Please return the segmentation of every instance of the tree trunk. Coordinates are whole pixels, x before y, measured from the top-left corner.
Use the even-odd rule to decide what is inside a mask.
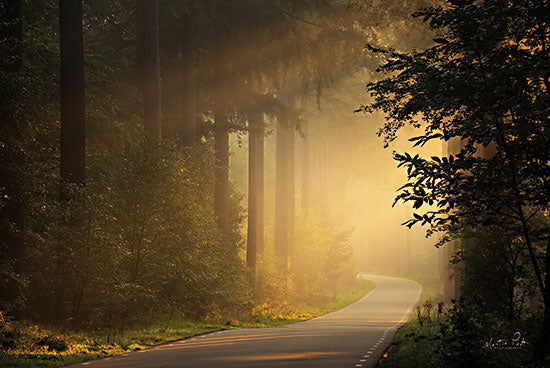
[[[84,78],[83,38],[82,23],[82,1],[72,0],[60,0],[59,4],[60,20],[60,43],[61,65],[60,81],[61,87],[61,123],[60,172],[62,182],[84,184],[85,180],[85,111]]]
[[[258,154],[256,162],[257,167],[256,172],[258,173],[257,188],[257,226],[258,230],[257,235],[257,254],[263,253],[264,249],[264,149],[265,127],[264,122],[262,117],[261,122],[262,122],[260,131],[257,138],[259,143],[258,145],[259,147]]]
[[[510,274],[509,280],[506,291],[508,300],[507,316],[510,321],[514,320],[515,316],[515,300],[514,300],[516,285],[516,276],[514,271],[513,270],[511,276]]]
[[[285,114],[281,114],[277,119],[276,132],[276,182],[275,205],[275,232],[274,237],[275,253],[278,259],[279,264],[279,268],[286,280],[288,272],[288,264],[290,232],[291,208],[292,204],[290,198],[291,194],[291,181],[293,177],[290,172],[292,163],[289,158],[290,150],[291,133],[293,130],[290,126]]]
[[[1,15],[0,34],[1,39],[5,42],[6,46],[3,51],[7,53],[2,57],[2,68],[9,72],[18,72],[22,67],[22,0],[6,0],[4,3],[4,11]]]
[[[183,14],[182,25],[183,30],[182,39],[182,77],[183,99],[181,107],[182,111],[182,128],[181,134],[183,146],[191,148],[194,147],[196,138],[195,134],[195,87],[193,59],[193,3],[191,2],[189,11]]]
[[[294,126],[289,124],[288,133],[287,151],[288,171],[288,180],[287,184],[288,198],[288,249],[290,261],[292,262],[294,256],[295,246],[295,222],[296,218],[295,213],[295,172],[295,140],[296,132]]]
[[[303,154],[302,163],[301,188],[301,208],[306,215],[310,205],[310,195],[311,187],[310,189],[311,163],[310,141],[309,130],[309,124],[307,120],[305,120],[302,126],[304,136],[302,140],[302,156]]]
[[[213,55],[214,71],[214,82],[216,86],[214,98],[214,140],[215,159],[217,165],[215,175],[216,179],[214,191],[214,209],[222,236],[226,239],[229,231],[229,176],[228,172],[229,168],[229,112],[227,90],[227,41],[224,35],[220,35],[217,43],[214,47]]]
[[[216,119],[214,136],[215,142],[214,146],[215,152],[216,168],[215,172],[216,180],[214,191],[214,209],[217,219],[219,229],[222,231],[222,234],[227,234],[229,223],[228,215],[229,195],[229,185],[228,166],[229,162],[228,155],[229,146],[228,141],[228,132],[226,126],[226,114],[222,111],[218,110],[215,115]]]
[[[215,157],[217,165],[216,170],[216,178],[214,198],[214,208],[217,218],[219,227],[223,234],[227,234],[229,223],[228,213],[229,199],[229,177],[228,172],[229,158],[229,136],[227,124],[227,114],[223,108],[218,108],[215,114],[215,119],[214,134],[215,142],[214,146],[215,152]]]
[[[137,48],[138,60],[138,72],[140,80],[140,87],[143,97],[143,122],[145,131],[154,139],[161,139],[161,98],[160,69],[158,35],[158,0],[140,0],[139,6],[137,30],[138,40]]]
[[[263,186],[264,164],[263,160],[264,150],[264,131],[263,120],[259,114],[258,116],[252,116],[249,122],[249,169],[248,178],[249,182],[248,193],[248,222],[247,245],[247,266],[250,272],[251,281],[254,281],[255,277],[256,261],[258,252],[263,248]]]
[[[4,187],[9,198],[4,207],[0,209],[1,222],[0,235],[0,244],[6,245],[7,251],[6,257],[12,261],[16,273],[21,275],[23,271],[23,264],[24,240],[23,236],[24,222],[22,203],[23,190],[14,178],[18,174],[13,172],[11,161],[15,156],[18,161],[24,159],[16,142],[22,138],[22,130],[18,123],[16,104],[21,92],[18,84],[8,90],[6,98],[0,106],[0,134],[3,138],[12,137],[13,142],[7,142],[2,158],[6,155],[7,162],[0,159],[0,186]],[[4,54],[0,66],[7,73],[19,73],[23,67],[22,46],[22,0],[10,0],[4,2],[4,10],[0,18],[0,36],[5,46],[2,50]]]
[[[545,278],[544,283],[545,287],[543,291],[544,311],[544,316],[541,328],[541,334],[535,348],[535,353],[540,362],[546,361],[550,356],[550,237],[548,237],[545,255]]]

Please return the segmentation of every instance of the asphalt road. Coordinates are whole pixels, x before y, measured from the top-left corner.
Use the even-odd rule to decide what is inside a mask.
[[[365,275],[364,278],[374,281],[376,288],[360,300],[339,311],[314,319],[277,328],[230,330],[212,333],[178,341],[174,343],[119,356],[79,364],[72,367],[90,366],[95,367],[135,368],[148,367],[231,368],[250,367],[332,367],[374,367],[382,354],[391,342],[397,328],[404,323],[421,293],[421,286],[414,281],[390,277]]]

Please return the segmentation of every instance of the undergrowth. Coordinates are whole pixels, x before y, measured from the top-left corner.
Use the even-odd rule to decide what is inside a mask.
[[[173,320],[169,322],[165,321],[152,325],[129,328],[122,334],[118,331],[109,330],[79,331],[62,330],[56,327],[1,320],[0,329],[2,344],[0,351],[0,366],[17,368],[24,367],[58,367],[94,359],[132,352],[201,334],[227,329],[276,327],[291,323],[303,321],[338,310],[359,299],[375,287],[372,282],[362,281],[353,288],[340,293],[336,298],[320,306],[310,305],[293,306],[289,305],[270,306],[265,304],[253,309],[251,314],[242,320],[237,320],[232,318],[224,319],[219,316],[214,320],[207,319],[195,322]]]

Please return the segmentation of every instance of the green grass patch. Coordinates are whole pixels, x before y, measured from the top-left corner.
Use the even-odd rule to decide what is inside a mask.
[[[366,280],[357,280],[354,288],[342,291],[329,300],[321,303],[316,303],[294,306],[291,305],[274,307],[267,305],[262,305],[255,308],[254,315],[250,320],[236,324],[237,327],[246,328],[254,328],[275,327],[297,322],[303,321],[336,311],[359,300],[369,292],[374,289],[375,285],[373,282]]]
[[[42,327],[19,324],[15,327],[19,336],[16,347],[0,353],[0,367],[57,367],[93,359],[101,358],[135,351],[208,332],[224,329],[225,325],[202,323],[180,322],[173,323],[168,327],[152,326],[148,328],[130,329],[122,335],[118,334],[113,336],[106,332],[99,331],[95,333],[83,332],[77,332],[61,333],[55,330]]]
[[[434,323],[426,324],[420,327],[417,318],[408,322],[398,330],[392,343],[379,362],[378,367],[389,368],[419,368],[426,367],[430,359],[433,355],[438,345],[437,341],[441,339],[439,324]]]
[[[448,311],[445,315],[426,318],[426,308],[423,308],[422,325],[416,315],[398,330],[390,346],[378,363],[378,367],[385,368],[423,368],[456,367],[490,367],[509,368],[516,367],[533,368],[542,366],[534,361],[530,344],[517,349],[494,349],[487,345],[491,339],[509,339],[518,331],[533,336],[532,329],[527,321],[514,321],[511,326],[507,326],[504,321],[488,314],[481,314],[472,306],[461,305]]]
[[[317,317],[340,309],[358,300],[375,287],[369,280],[356,283],[354,288],[341,292],[325,303],[317,306],[285,306],[284,312],[270,313],[272,309],[260,306],[247,320],[221,323],[174,321],[168,324],[126,330],[123,335],[119,334],[114,335],[108,331],[82,332],[61,332],[54,328],[13,322],[1,325],[2,341],[8,341],[12,346],[0,350],[0,366],[17,368],[28,367],[58,367],[90,360],[136,351],[155,346],[210,332],[228,329],[276,327]]]

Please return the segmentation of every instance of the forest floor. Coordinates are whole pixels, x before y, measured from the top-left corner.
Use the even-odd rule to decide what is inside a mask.
[[[123,335],[119,334],[113,336],[106,331],[102,331],[94,333],[80,332],[61,332],[56,329],[25,323],[12,323],[12,329],[0,331],[4,333],[11,333],[17,347],[0,353],[0,366],[17,368],[24,367],[58,367],[94,359],[127,353],[211,332],[228,329],[276,327],[317,317],[340,309],[358,300],[375,287],[373,282],[365,281],[355,285],[353,289],[342,291],[331,301],[323,304],[297,307],[289,307],[287,313],[261,317],[256,317],[241,321],[231,321],[227,323],[176,321],[166,324],[144,328],[126,330]]]

